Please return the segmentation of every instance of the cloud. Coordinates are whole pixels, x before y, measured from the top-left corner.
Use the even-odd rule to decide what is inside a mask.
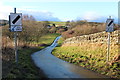
[[[93,11],[87,11],[89,12],[85,12],[82,16],[76,18],[76,20],[86,20],[90,22],[104,22],[106,20],[106,16],[102,16],[98,14],[100,13]]]
[[[90,21],[96,20],[100,18],[100,14],[99,16],[98,13],[93,11],[88,11],[90,12],[86,12],[83,16],[82,19]]]
[[[20,10],[18,11],[23,13],[23,15],[27,15],[25,14],[30,15],[31,15],[38,21],[62,21],[58,18],[53,16],[53,13],[48,11],[40,11],[26,10]]]
[[[35,11],[27,9],[22,9],[21,11],[18,7],[17,10],[17,12],[20,13],[24,14],[22,15],[26,14],[31,15],[38,21],[60,21],[60,19],[58,19],[58,18],[53,16],[53,13],[52,13],[48,11]],[[9,17],[7,17],[11,14],[10,13],[14,11],[14,8],[10,6],[7,5],[7,6],[3,4],[2,0],[0,3],[0,19],[10,20],[9,19]]]
[[[13,11],[13,8],[9,6],[4,5],[3,2],[0,2],[0,19],[4,19],[8,20],[9,18],[8,17],[11,11]]]
[[[98,15],[100,14],[94,11],[88,11],[90,12],[85,12],[84,15],[78,17],[74,20],[87,20],[89,22],[106,22],[106,20],[107,20],[109,16],[103,15],[105,16]],[[114,23],[118,23],[118,18],[116,16],[112,15],[113,20],[114,18]]]

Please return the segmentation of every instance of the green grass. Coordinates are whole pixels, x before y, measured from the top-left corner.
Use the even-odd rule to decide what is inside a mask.
[[[45,76],[41,76],[38,70],[39,70],[34,64],[32,60],[31,59],[31,54],[43,48],[24,48],[26,49],[22,49],[18,51],[19,55],[19,61],[17,66],[15,62],[14,65],[10,71],[6,78],[23,78],[21,79],[26,78],[40,78]]]
[[[40,38],[38,43],[36,42],[32,42],[30,43],[37,44],[44,44],[51,45],[51,44],[57,36],[60,36],[60,34],[56,33],[51,33],[47,34],[43,36]]]
[[[54,21],[49,21],[50,24],[54,24],[58,25],[65,26],[66,22],[62,22]],[[44,22],[42,21],[37,21],[40,22]]]
[[[64,40],[62,36],[58,41],[58,43],[57,47],[60,47],[62,44]]]
[[[15,62],[14,61],[12,66],[14,66],[8,70],[10,70],[10,71],[6,76],[5,78],[9,79],[12,78],[20,78],[25,79],[23,78],[28,79],[34,80],[32,79],[39,79],[47,77],[43,74],[42,70],[41,70],[35,66],[35,65],[31,58],[31,54],[42,49],[46,47],[46,46],[40,46],[42,47],[38,46],[40,47],[36,47],[24,48],[18,50],[19,55],[19,59],[18,64],[17,66]],[[43,36],[41,39],[42,42],[39,43],[43,43],[43,42],[47,44],[48,44],[47,47],[49,45],[53,42],[56,37],[60,35],[58,34],[50,34]]]
[[[66,22],[60,22],[54,21],[50,21],[51,24],[53,24],[65,26]]]
[[[120,62],[115,62],[111,65],[107,64],[106,61],[106,46],[104,45],[100,46],[90,45],[85,45],[77,46],[73,45],[75,46],[71,46],[67,45],[69,46],[56,47],[53,51],[52,54],[59,58],[71,63],[76,64],[80,66],[85,67],[92,70],[102,74],[110,76],[114,78],[120,78]],[[118,47],[116,46],[111,46],[111,58],[110,58],[112,62],[112,60],[113,56],[117,54],[118,52]]]
[[[60,34],[54,34],[50,33],[46,35],[45,35],[39,39],[39,44],[43,44],[42,43],[46,44],[51,45],[51,44],[57,36],[60,36]]]

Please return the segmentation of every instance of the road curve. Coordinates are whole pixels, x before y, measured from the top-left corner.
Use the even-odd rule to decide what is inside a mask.
[[[57,45],[57,41],[59,40],[61,36],[60,36],[56,38],[51,46],[45,48],[39,51],[32,54],[31,56],[33,60],[37,67],[38,67],[43,70],[43,71],[46,75],[48,78],[107,78],[107,77],[93,72],[89,70],[83,68],[79,66],[77,66],[73,64],[71,64],[60,59],[52,55],[51,52]]]

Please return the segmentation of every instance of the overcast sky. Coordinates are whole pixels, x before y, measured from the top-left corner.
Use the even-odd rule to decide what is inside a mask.
[[[0,19],[7,19],[8,21],[8,15],[12,12],[14,11],[14,7],[18,8],[17,9],[17,12],[22,12],[20,13],[26,14],[33,15],[36,19],[37,20],[61,21],[76,20],[80,20],[97,21],[103,21],[109,16],[111,16],[117,20],[118,14],[118,0],[84,0],[84,3],[83,0],[1,0],[0,3]]]

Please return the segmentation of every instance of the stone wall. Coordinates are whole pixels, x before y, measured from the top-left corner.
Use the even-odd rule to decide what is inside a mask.
[[[94,33],[95,34],[83,35],[83,36],[77,36],[77,37],[68,38],[68,39],[66,39],[63,44],[65,44],[65,43],[83,43],[84,41],[85,43],[107,43],[108,42],[108,33],[104,31],[104,32],[100,32],[100,33]],[[119,35],[120,33],[119,32],[120,32],[120,30],[118,30],[111,33],[110,33],[111,34],[110,40],[112,44],[118,44],[119,43],[119,39],[120,39]],[[119,34],[118,34],[119,33]],[[119,39],[118,38],[119,38]]]

